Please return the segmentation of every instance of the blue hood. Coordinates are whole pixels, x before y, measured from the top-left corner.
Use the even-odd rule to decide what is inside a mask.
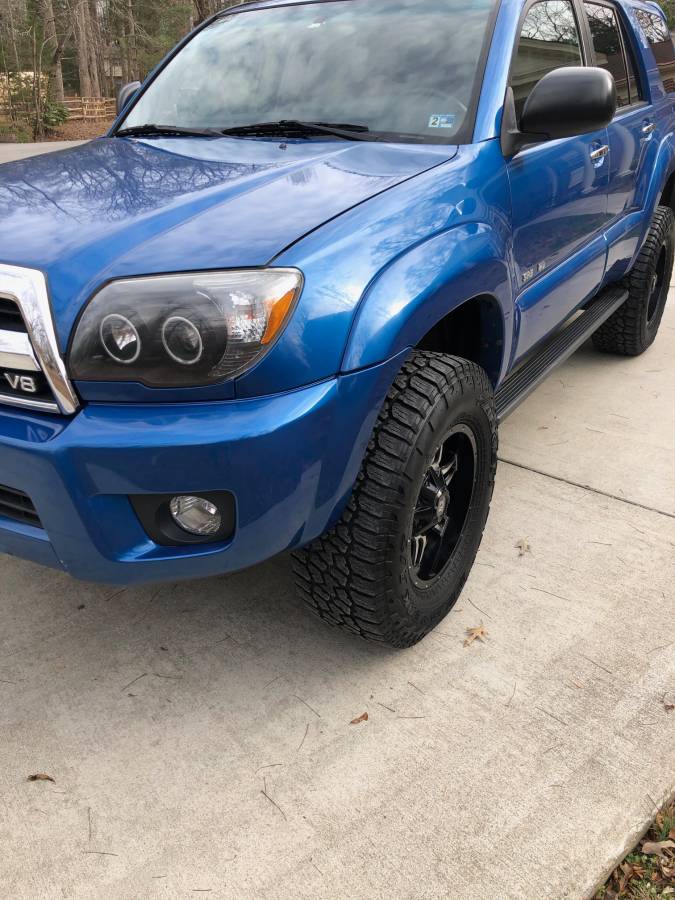
[[[59,336],[63,346],[81,306],[96,287],[111,278],[152,273],[264,265],[291,244],[333,217],[394,185],[455,156],[455,146],[389,145],[369,142],[309,141],[286,142],[232,139],[157,138],[141,140],[105,138],[80,147],[0,166],[0,262],[42,269],[48,277]]]

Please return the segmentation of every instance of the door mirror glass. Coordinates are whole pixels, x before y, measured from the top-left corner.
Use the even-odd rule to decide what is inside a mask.
[[[120,88],[117,97],[117,112],[119,115],[122,111],[137,93],[141,86],[141,82],[136,81],[127,84]]]

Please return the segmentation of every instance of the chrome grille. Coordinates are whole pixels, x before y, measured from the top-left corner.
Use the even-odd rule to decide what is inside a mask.
[[[59,352],[51,315],[45,278],[39,271],[0,264],[0,407],[4,404],[53,413],[73,414],[79,405],[68,378]]]
[[[20,310],[14,301],[6,298],[0,297],[0,329],[25,331],[25,325]]]
[[[15,301],[0,297],[0,404],[5,403],[15,406],[24,406],[45,411],[60,412],[54,396],[37,360],[20,310]]]

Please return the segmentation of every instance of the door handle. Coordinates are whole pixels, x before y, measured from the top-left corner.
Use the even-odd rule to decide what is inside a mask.
[[[641,129],[642,135],[641,141],[646,141],[651,139],[651,134],[655,131],[656,127],[654,122],[645,121]]]
[[[589,152],[591,160],[595,161],[602,160],[608,154],[610,149],[608,145],[603,145]]]

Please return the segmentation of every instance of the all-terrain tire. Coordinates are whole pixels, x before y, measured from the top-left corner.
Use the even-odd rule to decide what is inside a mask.
[[[598,351],[635,357],[647,350],[655,340],[665,308],[673,267],[674,251],[674,230],[675,218],[670,207],[659,206],[655,211],[649,231],[641,251],[625,282],[629,292],[628,300],[593,334],[593,342]]]
[[[327,622],[363,638],[401,648],[412,646],[430,632],[455,604],[466,581],[480,545],[492,495],[497,461],[497,421],[492,387],[484,370],[470,361],[433,352],[416,351],[404,365],[389,392],[375,426],[356,484],[339,524],[293,556],[298,592],[311,611]],[[419,505],[422,492],[430,490],[430,478],[442,470],[448,482],[443,501],[430,506]],[[420,553],[420,514],[438,516],[434,528],[427,532],[438,543]],[[441,565],[446,546],[453,547],[446,562]],[[425,553],[429,556],[426,574],[421,571]],[[432,575],[431,556],[440,570]],[[441,466],[446,451],[453,459]],[[442,525],[441,511],[452,525]]]

